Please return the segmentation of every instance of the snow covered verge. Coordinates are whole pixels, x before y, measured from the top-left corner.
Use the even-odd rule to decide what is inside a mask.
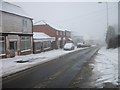
[[[95,86],[101,86],[99,85],[103,86],[104,83],[111,83],[115,85],[118,85],[118,80],[119,82],[118,77],[118,48],[116,49],[106,49],[106,47],[102,47],[98,52],[98,55],[96,57],[95,62],[92,66],[94,67],[93,70],[94,77],[96,78],[95,84],[97,85]]]
[[[21,71],[36,65],[49,61],[54,59],[60,56],[73,52],[79,50],[86,49],[84,48],[75,48],[75,50],[70,51],[66,51],[62,49],[53,50],[44,52],[37,54],[33,54],[21,56],[17,56],[13,58],[8,58],[0,60],[0,71],[3,71],[1,72],[0,73],[0,77],[3,77],[9,75],[13,73],[15,73],[19,71]],[[21,63],[17,63],[17,61],[27,61],[29,62]]]

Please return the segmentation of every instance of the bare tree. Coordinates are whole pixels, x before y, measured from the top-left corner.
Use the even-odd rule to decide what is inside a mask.
[[[106,34],[106,38],[107,48],[114,48],[115,46],[115,37],[116,37],[114,28],[111,26],[109,26]]]

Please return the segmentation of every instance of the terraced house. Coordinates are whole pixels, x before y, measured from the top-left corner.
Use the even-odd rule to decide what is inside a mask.
[[[55,39],[52,43],[51,41],[52,45],[51,43],[52,50],[53,49],[63,48],[64,44],[69,41],[71,41],[68,39],[71,39],[71,32],[66,30],[59,30],[54,28],[46,23],[45,22],[41,23],[43,21],[39,22],[35,24],[34,23],[33,30],[35,32],[40,32],[44,33],[49,36],[53,38],[55,38]]]
[[[28,15],[26,13],[22,8],[16,5],[6,2],[2,2],[2,7],[0,9],[1,18],[0,19],[1,19],[0,26],[1,24],[0,33],[0,56],[3,57],[11,57],[16,55],[20,55],[29,54],[33,52],[32,39],[33,41],[32,27],[33,25],[32,18]]]

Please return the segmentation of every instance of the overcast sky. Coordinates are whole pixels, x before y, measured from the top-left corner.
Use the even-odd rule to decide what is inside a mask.
[[[14,4],[21,6],[29,15],[33,17],[35,23],[36,22],[42,20],[43,20],[50,25],[56,28],[60,29],[64,29],[69,30],[76,34],[77,35],[84,36],[85,39],[90,38],[92,38],[102,40],[106,37],[105,36],[107,25],[107,19],[106,15],[107,15],[106,8],[106,4],[105,2],[101,3],[93,2],[14,2]],[[117,3],[115,2],[110,2],[112,3],[108,3],[109,9],[112,13],[109,13],[112,18],[111,21],[114,23],[116,23],[116,18],[115,20],[117,13]]]

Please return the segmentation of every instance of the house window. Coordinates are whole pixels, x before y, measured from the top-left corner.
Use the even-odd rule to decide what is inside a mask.
[[[23,25],[23,27],[27,27],[27,20],[23,19],[22,23]]]
[[[17,48],[17,42],[15,41],[11,42],[10,43],[10,50],[15,50],[16,52]]]
[[[35,42],[34,44],[35,48],[34,46],[35,50],[41,50],[42,48],[42,42]]]
[[[31,37],[29,36],[21,36],[21,50],[24,50],[31,49]]]
[[[25,27],[27,27],[27,20],[25,20]]]
[[[5,54],[5,37],[1,36],[0,37],[0,54]]]
[[[60,32],[60,35],[62,35],[62,32]]]
[[[63,32],[63,33],[65,37],[65,32]]]
[[[59,33],[60,32],[56,31],[56,34],[59,35]]]
[[[48,48],[51,47],[51,42],[49,41],[44,41],[44,48]]]

